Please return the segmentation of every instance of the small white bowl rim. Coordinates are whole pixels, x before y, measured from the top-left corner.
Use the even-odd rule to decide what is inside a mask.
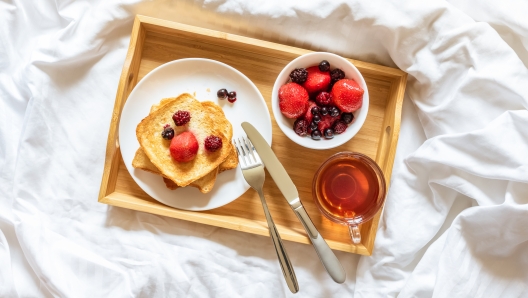
[[[284,67],[277,77],[274,84],[272,92],[272,110],[277,124],[283,133],[291,140],[299,145],[310,149],[323,150],[335,148],[349,141],[354,137],[364,124],[369,108],[369,99],[368,88],[362,75],[356,67],[351,62],[340,56],[329,52],[312,52],[298,57],[293,60]],[[290,72],[297,67],[307,67],[316,65],[317,64],[303,65],[296,65],[300,62],[314,58],[319,56],[318,61],[327,60],[339,60],[338,67],[343,68],[343,64],[348,66],[353,71],[353,75],[345,71],[346,78],[351,78],[355,80],[364,91],[362,107],[357,111],[353,113],[355,117],[354,121],[344,134],[336,135],[332,140],[322,139],[318,141],[312,140],[309,136],[303,137],[296,135],[292,128],[285,125],[277,119],[288,119],[280,111],[278,104],[278,91],[280,87],[288,81]],[[334,68],[334,63],[331,63],[332,68]],[[350,129],[354,126],[354,129]]]

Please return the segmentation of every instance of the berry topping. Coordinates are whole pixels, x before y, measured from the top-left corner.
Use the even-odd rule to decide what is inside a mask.
[[[324,92],[320,92],[316,97],[316,101],[318,105],[323,106],[329,105],[332,101],[332,98],[330,93],[326,92],[322,91]]]
[[[179,162],[186,162],[190,161],[194,159],[198,151],[199,146],[195,136],[190,132],[186,131],[174,137],[171,142],[170,147],[170,153],[173,159]]]
[[[348,125],[344,122],[342,120],[338,120],[334,125],[333,129],[335,134],[340,134],[344,132],[345,132],[348,127]]]
[[[305,136],[307,135],[308,127],[308,123],[306,120],[302,119],[299,119],[295,121],[294,126],[293,128],[296,134],[300,136]]]
[[[327,107],[322,107],[320,110],[321,115],[326,116],[324,115],[328,115],[329,112]]]
[[[295,68],[290,74],[290,79],[295,83],[301,84],[305,82],[307,80],[308,72],[306,69],[302,68]]]
[[[330,70],[330,63],[326,60],[324,60],[320,62],[319,67],[318,65],[320,71],[326,72]]]
[[[336,68],[331,71],[330,70],[331,82],[334,83],[335,83],[340,80],[345,78],[345,74],[341,69],[337,68]]]
[[[326,139],[332,139],[334,136],[334,130],[332,128],[328,128],[324,130],[324,135]]]
[[[317,130],[313,130],[311,134],[311,138],[314,140],[320,140],[321,138],[321,133],[320,131],[316,129]]]
[[[306,69],[308,74],[307,78],[305,83],[304,81],[303,87],[310,93],[315,93],[327,90],[331,80],[329,72],[323,72],[319,70],[318,66],[313,66]]]
[[[205,149],[211,152],[214,152],[221,148],[222,148],[222,139],[219,137],[211,135],[211,136],[206,137],[205,141],[204,142]]]
[[[228,95],[228,91],[224,88],[217,91],[217,97],[221,99],[226,99]]]
[[[322,120],[321,119],[320,115],[314,115],[313,118],[313,122],[317,124],[318,123]]]
[[[184,125],[190,121],[191,117],[190,118],[190,113],[187,111],[178,110],[172,117],[172,118],[177,126],[181,126]]]
[[[339,116],[340,112],[338,108],[336,107],[332,107],[329,109],[329,113],[332,117],[336,117]]]
[[[311,110],[312,114],[313,115],[317,115],[321,112],[320,111],[319,107],[315,106],[314,108],[313,106]]]
[[[349,124],[353,121],[354,117],[355,116],[351,113],[342,113],[341,116],[341,120],[347,124]]]
[[[288,83],[280,87],[278,96],[279,98],[279,106],[282,113],[285,117],[290,118],[297,118],[304,114],[306,110],[309,96],[306,90],[300,85],[296,83]]]
[[[357,110],[362,106],[364,90],[358,85],[356,81],[349,79],[342,79],[334,84],[331,91],[332,98],[335,104],[341,111],[346,112],[353,112]]]
[[[164,129],[161,134],[163,138],[167,140],[171,140],[174,136],[174,129],[172,129],[168,124],[164,126]]]

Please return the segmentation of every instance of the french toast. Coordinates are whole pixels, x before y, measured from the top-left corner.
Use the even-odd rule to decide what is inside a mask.
[[[232,151],[224,162],[221,163],[219,167],[198,180],[192,182],[189,186],[196,187],[203,193],[207,193],[212,190],[215,182],[217,173],[220,173],[226,170],[235,168],[238,164],[238,160],[236,151],[233,145],[229,144],[232,148]],[[202,106],[207,109],[210,109],[210,115],[217,117],[221,115],[224,116],[220,119],[215,119],[215,123],[217,123],[224,128],[224,133],[230,140],[232,136],[232,127],[228,120],[226,119],[222,109],[217,105],[211,102],[202,102]],[[161,175],[161,172],[153,165],[140,147],[136,152],[135,156],[132,163],[133,167],[147,171],[156,174]],[[171,180],[165,177],[163,177],[166,187],[172,190],[177,189],[179,186]],[[150,111],[151,113],[155,111],[171,99],[162,99],[159,103],[152,106]]]
[[[190,94],[185,93],[175,98],[164,99],[158,108],[142,120],[136,128],[136,135],[143,151],[153,165],[160,171],[161,175],[173,181],[179,186],[184,187],[207,175],[225,161],[233,149],[230,140],[232,133],[232,126],[216,124],[216,119],[226,119],[221,109],[206,108]],[[179,110],[189,111],[192,119],[184,126],[174,128],[176,135],[185,131],[191,131],[200,145],[204,143],[206,137],[212,135],[219,137],[224,145],[218,150],[214,152],[207,152],[203,145],[199,147],[195,158],[188,162],[177,162],[173,160],[169,152],[169,142],[160,136],[160,132],[166,124],[172,123],[172,115]],[[231,133],[225,136],[226,131]]]

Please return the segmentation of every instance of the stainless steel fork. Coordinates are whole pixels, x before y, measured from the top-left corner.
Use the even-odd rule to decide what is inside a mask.
[[[284,276],[289,289],[293,293],[298,292],[299,288],[294,270],[292,266],[287,253],[272,218],[267,206],[264,195],[262,190],[265,178],[264,166],[258,154],[250,141],[242,137],[242,140],[238,139],[238,141],[234,139],[233,142],[237,150],[240,166],[244,177],[247,182],[259,195],[264,211],[265,216],[269,227],[269,232],[277,254],[281,267]]]

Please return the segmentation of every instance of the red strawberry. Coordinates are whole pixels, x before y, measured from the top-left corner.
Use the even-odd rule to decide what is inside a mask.
[[[362,106],[364,90],[358,85],[356,81],[349,79],[343,79],[336,82],[332,88],[331,93],[334,104],[343,112],[353,112],[357,110]]]
[[[288,83],[280,87],[278,97],[279,95],[279,106],[282,114],[288,118],[297,118],[304,114],[306,110],[307,104],[309,97],[307,91],[300,85],[296,83]]]
[[[173,159],[179,162],[186,162],[190,161],[194,159],[197,153],[199,147],[195,136],[190,132],[186,131],[176,136],[171,140],[170,149],[170,153]]]
[[[318,128],[322,134],[323,132],[324,134],[324,130],[328,128],[331,128],[336,121],[339,117],[333,117],[329,115],[323,115],[325,116],[321,116],[321,120],[318,124]]]
[[[314,93],[327,90],[329,85],[331,81],[330,72],[323,72],[319,70],[318,66],[313,66],[308,68],[307,67],[308,74],[306,82],[304,82],[303,87],[310,93]]]
[[[311,109],[317,105],[316,103],[312,101],[308,101],[307,104],[307,108],[306,112],[304,116],[304,120],[306,120],[309,125],[311,123],[313,119],[313,115],[311,111]]]

